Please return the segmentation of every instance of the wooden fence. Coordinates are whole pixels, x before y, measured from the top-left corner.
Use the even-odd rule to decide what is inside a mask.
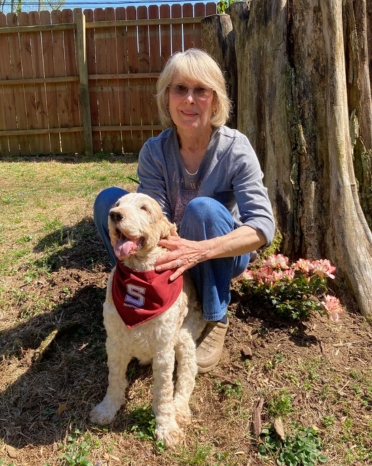
[[[129,7],[100,9],[48,11],[0,15],[0,155],[22,155],[111,152],[118,153],[138,152],[146,140],[161,131],[154,97],[156,80],[167,59],[173,52],[186,50],[191,47],[203,48],[200,22],[203,17],[216,13],[216,3]]]

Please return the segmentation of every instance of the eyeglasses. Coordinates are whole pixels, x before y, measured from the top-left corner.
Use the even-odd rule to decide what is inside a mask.
[[[172,84],[168,86],[171,94],[177,96],[185,96],[188,94],[189,90],[192,90],[195,97],[196,98],[201,99],[205,99],[209,98],[212,94],[213,93],[213,89],[202,87],[204,86],[199,86],[192,88],[188,88],[187,86],[180,84]]]

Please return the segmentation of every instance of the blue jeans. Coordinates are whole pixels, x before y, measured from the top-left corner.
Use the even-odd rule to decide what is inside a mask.
[[[218,321],[225,316],[230,299],[230,289],[231,279],[241,274],[247,267],[249,263],[250,253],[237,257],[214,259],[197,264],[188,271],[193,279],[203,310],[203,318],[208,321]],[[179,228],[179,233],[182,238],[199,241],[225,235],[235,229],[236,225],[229,211],[220,203],[212,198],[204,197],[197,197],[188,204]],[[110,209],[122,195],[128,192],[118,187],[110,187],[99,193],[94,204],[94,221],[110,258],[112,265],[115,265],[117,260],[110,242],[108,231],[108,214]]]

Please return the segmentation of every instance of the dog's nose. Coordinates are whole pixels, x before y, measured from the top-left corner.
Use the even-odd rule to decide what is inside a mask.
[[[123,218],[123,216],[120,212],[114,211],[110,211],[109,215],[111,220],[116,223],[120,222]]]

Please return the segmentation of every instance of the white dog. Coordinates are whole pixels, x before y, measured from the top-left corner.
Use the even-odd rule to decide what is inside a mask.
[[[106,298],[104,305],[104,323],[107,333],[106,345],[109,371],[109,384],[104,400],[92,410],[90,417],[93,422],[100,424],[110,424],[125,400],[125,392],[127,385],[126,375],[127,365],[134,356],[144,364],[152,361],[154,382],[153,399],[153,406],[156,422],[155,432],[157,439],[163,440],[167,447],[175,445],[184,437],[182,427],[191,422],[189,400],[194,387],[197,370],[195,350],[195,342],[202,332],[204,327],[200,305],[198,304],[193,284],[187,273],[175,280],[175,284],[170,284],[168,278],[172,273],[157,274],[154,270],[154,262],[167,250],[157,245],[159,240],[176,234],[176,227],[167,220],[157,202],[145,194],[128,194],[119,199],[109,214],[109,230],[111,243],[117,256],[120,260],[114,269],[108,282]],[[174,388],[173,377],[176,358],[177,362],[177,381]],[[165,296],[157,296],[159,290],[171,291]]]

